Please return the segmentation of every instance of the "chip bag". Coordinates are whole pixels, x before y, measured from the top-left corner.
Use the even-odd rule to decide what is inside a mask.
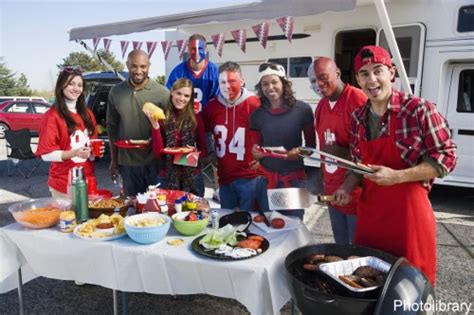
[[[153,119],[157,121],[166,119],[166,117],[163,110],[161,108],[154,104],[150,102],[146,102],[143,106],[143,109],[151,113]]]

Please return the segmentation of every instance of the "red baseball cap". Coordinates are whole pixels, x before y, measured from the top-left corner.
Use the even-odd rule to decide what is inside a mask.
[[[382,47],[378,46],[363,46],[359,51],[355,57],[354,62],[354,69],[357,74],[361,67],[367,64],[375,63],[379,64],[383,64],[389,67],[392,67],[391,57],[389,53]]]

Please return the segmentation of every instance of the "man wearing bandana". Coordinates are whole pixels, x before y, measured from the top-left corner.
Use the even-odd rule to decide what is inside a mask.
[[[194,97],[195,103],[195,111],[200,112],[212,98],[217,96],[219,91],[218,76],[218,69],[217,65],[209,61],[207,57],[207,50],[205,37],[199,34],[195,34],[190,37],[188,43],[188,50],[189,56],[188,60],[182,62],[173,69],[168,78],[166,86],[170,89],[176,80],[180,78],[189,78],[193,83],[195,93]]]
[[[213,135],[218,166],[217,168],[220,188],[219,190],[221,207],[227,209],[237,209],[247,211],[253,210],[254,200],[258,200],[260,207],[264,207],[266,194],[260,191],[265,188],[265,180],[248,166],[253,159],[251,152],[253,144],[249,126],[249,117],[260,105],[260,99],[245,88],[240,67],[236,62],[226,62],[219,67],[219,81],[220,93],[218,97],[211,100],[202,113],[206,131]]]

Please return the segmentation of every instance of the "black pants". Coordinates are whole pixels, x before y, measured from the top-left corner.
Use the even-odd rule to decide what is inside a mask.
[[[153,162],[153,164],[142,166],[131,166],[119,165],[120,171],[123,181],[124,194],[127,196],[135,196],[139,193],[143,193],[146,192],[149,185],[157,185],[157,167]]]

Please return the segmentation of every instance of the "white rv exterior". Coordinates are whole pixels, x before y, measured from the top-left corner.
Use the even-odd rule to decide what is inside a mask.
[[[436,183],[457,186],[474,187],[474,0],[394,0],[386,2],[386,6],[409,79],[414,94],[436,103],[440,112],[447,118],[453,134],[453,138],[458,147],[458,163],[453,173]],[[207,37],[211,60],[219,64],[229,60],[237,62],[242,66],[247,86],[252,90],[256,83],[258,65],[269,60],[277,61],[286,66],[297,97],[311,104],[316,104],[318,100],[310,88],[306,73],[307,68],[313,57],[326,56],[334,58],[341,69],[344,81],[355,84],[352,67],[353,57],[360,47],[369,44],[377,44],[387,47],[377,13],[372,1],[358,1],[355,11],[336,12],[328,12],[318,15],[295,18],[294,37],[291,43],[282,36],[282,32],[275,20],[271,21],[269,37],[266,50],[256,41],[251,26],[264,21],[247,21],[200,25],[180,28],[178,32],[167,32],[167,40],[184,39],[192,33],[201,33]],[[230,32],[242,28],[247,28],[247,42],[246,53],[242,52],[232,39]],[[211,34],[227,33],[222,58],[217,55],[213,46],[209,43]],[[172,49],[166,64],[167,74],[179,62],[176,50]]]

